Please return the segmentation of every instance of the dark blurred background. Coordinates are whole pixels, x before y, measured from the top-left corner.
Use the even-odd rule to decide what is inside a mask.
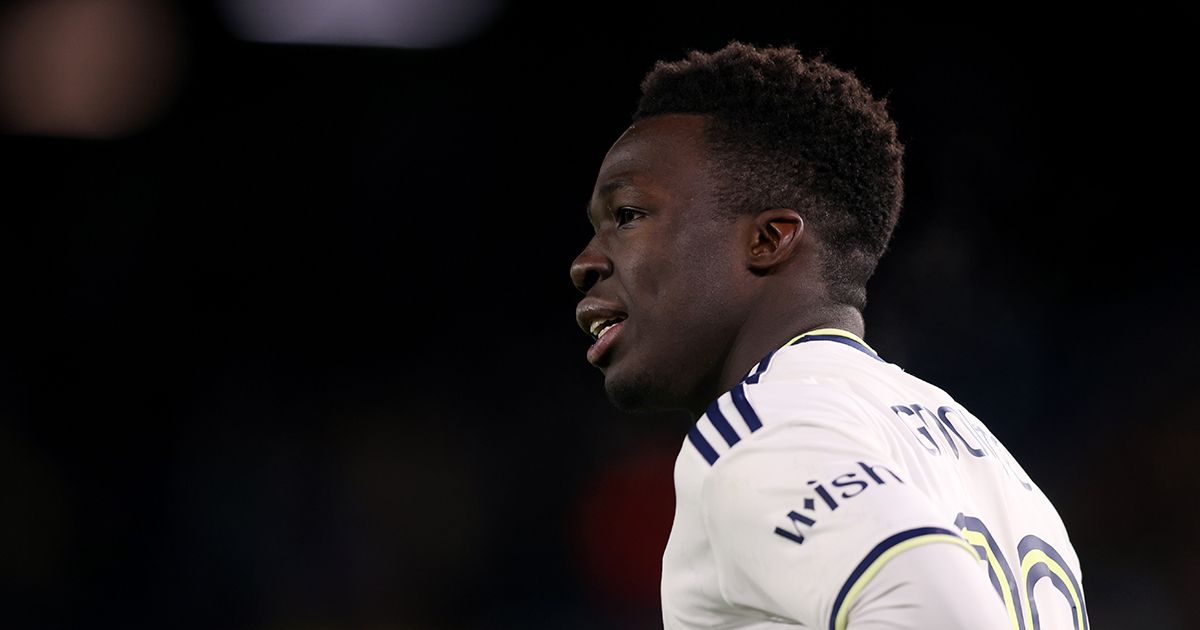
[[[0,363],[0,610],[3,628],[481,629],[485,628],[658,628],[658,567],[673,511],[671,469],[689,420],[683,416],[616,413],[603,397],[600,374],[586,363],[567,266],[592,233],[583,212],[599,162],[636,107],[639,81],[655,60],[740,41],[793,45],[852,71],[889,103],[906,147],[906,206],[891,249],[870,288],[867,339],[888,359],[948,390],[990,425],[1059,508],[1081,558],[1089,611],[1096,628],[1198,628],[1200,494],[1194,243],[1189,226],[1196,208],[1195,10],[1167,2],[1049,8],[1036,4],[927,5],[739,2],[712,6],[681,2],[532,3],[500,0],[227,0],[36,0],[0,3],[0,245],[6,329]]]

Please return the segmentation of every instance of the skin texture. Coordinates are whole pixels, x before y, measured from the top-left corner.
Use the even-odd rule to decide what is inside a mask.
[[[816,328],[835,327],[862,334],[862,319],[858,309],[829,301],[819,267],[820,237],[792,208],[771,208],[735,215],[717,204],[720,167],[714,164],[704,135],[709,117],[697,114],[667,114],[643,119],[630,126],[608,151],[599,171],[587,213],[596,233],[571,266],[572,281],[585,296],[580,304],[581,324],[587,332],[586,309],[599,307],[628,315],[597,364],[605,376],[605,389],[611,401],[622,409],[640,411],[686,409],[697,418],[711,401],[735,385],[758,361],[797,334]]]

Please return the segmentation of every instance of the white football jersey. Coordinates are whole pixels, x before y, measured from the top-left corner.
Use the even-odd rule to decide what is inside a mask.
[[[995,590],[1014,630],[1088,630],[1079,561],[1056,509],[985,425],[945,392],[883,360],[855,334],[824,328],[801,335],[763,359],[740,383],[711,404],[686,437],[675,466],[676,514],[663,559],[662,596],[664,628],[846,628],[849,608],[886,563],[909,549],[931,544],[960,547],[977,564],[982,594]],[[988,613],[1000,616],[999,607],[988,601]]]

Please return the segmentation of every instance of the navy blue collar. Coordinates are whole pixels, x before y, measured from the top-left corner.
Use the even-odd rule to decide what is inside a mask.
[[[833,328],[817,329],[801,334],[788,341],[783,347],[791,346],[814,341],[831,341],[843,344],[854,348],[881,362],[886,362],[864,341],[856,335],[845,330]],[[758,382],[762,374],[766,372],[777,349],[766,355],[751,371],[742,381],[746,383],[753,384]]]
[[[856,349],[879,361],[885,362],[880,356],[864,342],[857,338],[838,334],[807,334],[799,337],[788,343],[791,346],[813,341],[832,341],[846,345]]]

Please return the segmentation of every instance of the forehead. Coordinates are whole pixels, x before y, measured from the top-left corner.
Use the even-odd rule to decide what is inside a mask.
[[[594,197],[603,196],[619,188],[632,188],[669,193],[693,192],[706,181],[705,171],[708,154],[704,133],[707,126],[707,116],[695,114],[668,114],[640,120],[631,125],[614,144],[605,157],[597,177]]]

